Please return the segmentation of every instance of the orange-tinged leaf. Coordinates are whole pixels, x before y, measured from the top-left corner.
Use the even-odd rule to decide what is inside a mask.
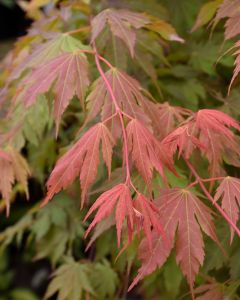
[[[10,207],[10,200],[12,188],[12,186],[14,182],[14,172],[13,170],[11,161],[9,161],[1,157],[0,158],[0,173],[1,177],[0,182],[0,191],[2,195],[2,196],[6,202],[7,214],[8,215],[9,215]]]
[[[57,130],[58,131],[61,116],[65,110],[73,96],[77,95],[83,107],[84,105],[84,97],[89,83],[87,61],[84,55],[76,52],[71,53],[65,53],[49,61],[36,69],[28,76],[25,79],[21,84],[25,87],[18,97],[24,101],[26,108],[36,102],[37,96],[50,90],[51,86],[53,86],[54,98],[54,117],[56,122]]]
[[[239,219],[240,196],[240,179],[228,176],[223,179],[216,191],[216,193],[213,200],[218,201],[221,197],[222,199],[222,203],[221,205],[223,209],[227,214],[235,225]],[[234,235],[234,231],[231,227],[231,237],[230,241],[232,242]]]
[[[81,197],[81,208],[83,206],[89,187],[95,180],[99,163],[99,153],[100,141],[102,144],[103,155],[110,174],[111,158],[112,150],[114,143],[110,133],[107,128],[103,123],[98,123],[86,132],[70,150],[58,160],[54,169],[51,174],[47,184],[48,191],[43,203],[43,205],[47,204],[54,195],[55,194],[71,185],[77,176],[80,176],[80,180],[82,192]]]
[[[6,202],[6,209],[7,215],[9,215],[10,209],[10,202],[12,190],[13,185],[15,181],[21,183],[25,191],[25,192],[28,199],[28,192],[27,179],[30,175],[30,171],[27,163],[23,157],[12,147],[7,147],[6,151],[0,150],[0,191],[3,197]]]
[[[30,174],[31,173],[28,165],[27,162],[22,155],[19,154],[15,149],[11,147],[8,151],[11,157],[12,165],[14,173],[15,179],[20,183],[21,183],[25,191],[27,198],[29,197],[27,180]]]

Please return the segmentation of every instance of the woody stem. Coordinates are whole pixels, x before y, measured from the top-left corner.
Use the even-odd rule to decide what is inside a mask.
[[[126,183],[129,184],[130,182],[130,167],[128,154],[129,152],[128,147],[126,130],[124,125],[123,114],[123,113],[117,102],[117,100],[115,96],[112,88],[100,64],[100,58],[98,54],[95,46],[94,45],[95,59],[96,65],[99,72],[106,85],[107,89],[109,93],[113,103],[115,107],[115,110],[118,115],[120,120],[123,138],[124,155],[126,167]]]
[[[191,163],[186,159],[185,160],[185,161],[187,165],[198,182],[203,192],[211,203],[214,205],[219,212],[229,224],[232,227],[239,237],[240,237],[240,231],[237,226],[236,226],[225,212],[218,204],[219,203],[215,202],[213,198],[208,191],[203,182],[203,181]]]

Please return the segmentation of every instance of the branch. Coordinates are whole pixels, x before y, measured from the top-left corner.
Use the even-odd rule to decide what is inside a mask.
[[[230,218],[220,206],[215,202],[213,198],[208,191],[205,186],[203,181],[193,166],[189,161],[190,160],[185,159],[185,161],[187,165],[191,171],[194,176],[195,176],[196,180],[199,184],[203,192],[211,203],[214,205],[219,212],[229,224],[232,227],[239,237],[240,237],[240,231],[236,225],[234,224]]]
[[[126,184],[128,184],[131,182],[130,173],[130,167],[128,153],[129,153],[128,148],[127,137],[126,130],[124,124],[123,116],[124,114],[118,104],[112,88],[100,64],[100,59],[106,62],[106,60],[100,57],[94,44],[95,59],[96,65],[99,72],[106,85],[108,91],[115,107],[115,110],[118,115],[120,120],[123,137],[124,156],[125,160],[126,168]]]

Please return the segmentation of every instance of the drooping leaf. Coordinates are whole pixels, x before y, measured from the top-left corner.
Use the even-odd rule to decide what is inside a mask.
[[[118,241],[118,246],[120,246],[122,228],[124,220],[127,219],[129,235],[129,239],[131,240],[131,235],[133,231],[133,221],[134,213],[131,195],[129,188],[124,184],[119,184],[111,189],[105,192],[97,199],[88,212],[85,218],[85,221],[94,211],[98,210],[92,222],[88,228],[86,232],[86,237],[90,232],[96,225],[96,224],[100,222],[111,214],[111,213],[115,208],[115,216],[117,233]]]
[[[101,141],[102,145],[103,157],[110,173],[112,152],[114,142],[112,137],[106,126],[102,123],[98,123],[85,133],[75,145],[62,157],[58,160],[54,169],[51,174],[47,184],[48,191],[42,205],[46,205],[53,196],[55,194],[71,185],[77,176],[80,176],[81,187],[82,191],[81,198],[81,207],[83,207],[87,192],[90,186],[96,178],[99,161],[99,147]]]
[[[15,180],[22,184],[23,187],[26,195],[28,199],[28,189],[27,180],[30,174],[30,170],[26,160],[24,159],[22,155],[19,154],[15,149],[11,147],[8,151],[11,157],[12,165],[15,178]]]
[[[136,225],[138,230],[143,228],[144,234],[146,236],[148,243],[150,251],[152,250],[152,241],[151,232],[153,228],[157,233],[164,235],[163,229],[161,224],[160,222],[160,218],[158,209],[153,202],[146,198],[143,194],[139,194],[133,203],[134,208],[136,209],[139,214],[140,215],[136,215],[135,221],[137,225]]]
[[[170,156],[168,157],[164,151],[160,144],[147,128],[134,118],[132,121],[130,121],[127,127],[127,132],[129,148],[129,152],[131,153],[133,161],[141,175],[147,184],[150,185],[152,177],[154,167],[164,179],[165,178],[164,171],[164,167],[166,167],[173,171],[174,169]]]
[[[10,204],[10,200],[12,188],[12,186],[14,182],[14,173],[11,160],[9,156],[9,159],[5,159],[1,157],[0,158],[0,170],[1,174],[0,185],[0,189],[2,196],[5,200],[7,204],[7,209],[9,214]]]
[[[28,192],[27,179],[30,174],[30,171],[27,163],[23,157],[13,148],[9,147],[6,152],[1,150],[0,161],[0,166],[1,164],[0,171],[1,176],[0,179],[0,191],[6,203],[7,214],[9,214],[10,208],[10,203],[12,188],[15,181],[17,181],[22,184],[22,185],[27,197],[28,197]]]
[[[235,225],[239,219],[240,194],[240,179],[228,176],[222,180],[222,181],[217,189],[216,193],[213,200],[218,201],[221,197],[222,199],[222,207]],[[231,237],[230,241],[232,242],[234,235],[234,231],[231,227]]]
[[[21,86],[24,86],[23,90],[20,90],[20,95],[18,96],[24,103],[26,107],[28,107],[35,103],[39,94],[42,94],[50,90],[51,86],[53,86],[54,98],[54,116],[58,132],[60,120],[61,116],[65,110],[73,96],[77,95],[83,107],[85,107],[83,103],[86,90],[89,84],[87,61],[85,55],[74,52],[72,53],[65,53],[49,61],[35,70],[21,82]]]
[[[161,267],[165,262],[174,244],[174,238],[176,232],[176,259],[183,273],[186,277],[192,290],[195,281],[195,277],[198,272],[200,267],[203,263],[204,257],[204,244],[200,228],[210,237],[216,242],[219,243],[216,234],[211,212],[211,210],[200,201],[191,191],[185,189],[176,188],[162,191],[161,195],[158,201],[158,206],[160,215],[160,219],[163,225],[163,229],[166,234],[167,241],[164,241],[163,238],[153,231],[153,250],[149,252],[146,239],[143,240],[139,249],[139,257],[142,263],[142,265],[138,272],[138,274],[133,283],[131,284],[130,289],[140,280],[145,276],[153,272],[157,267]]]

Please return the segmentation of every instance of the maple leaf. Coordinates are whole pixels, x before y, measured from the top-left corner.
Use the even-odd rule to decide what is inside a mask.
[[[89,266],[85,264],[81,264],[73,260],[73,259],[69,257],[65,258],[65,262],[53,273],[53,278],[48,287],[45,295],[44,299],[49,299],[58,292],[58,300],[65,300],[69,299],[74,300],[82,300],[83,292],[87,292],[93,295],[94,293],[93,289],[90,282],[88,274],[89,272]]]
[[[123,223],[125,219],[127,219],[129,235],[129,240],[131,240],[131,236],[133,231],[133,221],[134,213],[131,195],[129,188],[124,184],[119,184],[111,189],[103,193],[95,202],[91,207],[86,215],[84,220],[85,222],[94,211],[98,210],[92,222],[89,226],[85,236],[87,236],[90,232],[96,225],[98,223],[109,216],[112,212],[114,208],[116,209],[115,214],[116,225],[118,242],[118,246],[120,246],[121,234]]]
[[[196,119],[196,125],[200,130],[205,132],[209,130],[211,130],[217,133],[220,133],[224,135],[230,139],[233,137],[233,133],[227,128],[232,127],[240,131],[240,127],[238,122],[229,116],[224,113],[220,111],[208,109],[203,109],[198,111],[195,117]]]
[[[29,197],[27,181],[28,177],[30,174],[30,170],[27,162],[23,157],[17,150],[12,147],[10,147],[8,151],[9,154],[11,158],[12,166],[15,178],[15,180],[22,184],[23,187],[27,198]]]
[[[141,86],[140,86],[139,82],[128,75],[126,73],[115,68],[113,68],[108,71],[105,74],[106,77],[113,90],[118,106],[127,114],[132,117],[141,121],[145,124],[150,124],[150,114],[145,113],[146,108],[150,101],[143,95]],[[101,112],[101,120],[103,121],[108,118],[111,117],[115,109],[114,105],[112,101],[111,96],[102,77],[100,77],[93,83],[92,90],[86,99],[88,112],[86,123],[92,120]],[[114,126],[115,131],[119,132],[120,125],[119,120],[115,119],[114,125],[112,121],[106,122],[110,127]]]
[[[203,146],[200,142],[198,138],[195,137],[196,133],[196,129],[193,125],[193,122],[190,121],[185,124],[177,128],[163,139],[161,143],[168,146],[171,154],[174,155],[178,149],[178,156],[184,155],[187,159],[190,157],[194,149],[197,148],[201,149]]]
[[[103,263],[95,263],[92,267],[91,277],[91,281],[94,287],[94,290],[100,299],[113,299],[117,286],[118,283],[119,285],[119,279],[117,273],[111,267],[108,261],[104,259]]]
[[[236,56],[235,62],[234,63],[235,67],[234,69],[232,78],[230,82],[228,90],[228,94],[229,94],[233,83],[239,74],[240,70],[240,51],[239,46],[240,48],[240,41],[236,42],[234,46],[233,45],[232,49],[238,49],[232,54]]]
[[[163,178],[165,178],[164,171],[165,166],[174,172],[173,162],[171,161],[171,157],[167,155],[156,138],[152,134],[152,133],[137,120],[133,118],[127,126],[127,135],[129,147],[129,151],[132,155],[133,162],[141,175],[147,184],[150,185],[152,177],[153,168],[155,168]]]
[[[222,180],[222,181],[216,191],[216,193],[213,200],[218,201],[221,197],[222,199],[222,203],[221,205],[223,209],[227,214],[233,222],[235,225],[239,219],[240,194],[240,179],[228,176]],[[231,227],[231,237],[230,241],[232,242],[234,235],[234,231]]]
[[[240,131],[240,127],[237,121],[220,111],[207,109],[200,110],[194,115],[190,117],[179,127],[163,139],[162,144],[169,145],[172,156],[178,149],[179,155],[183,155],[188,159],[191,155],[194,149],[197,148],[201,151],[202,155],[206,156],[209,162],[209,168],[210,172],[213,176],[222,173],[221,165],[225,155],[228,155],[229,151],[235,157],[239,157],[239,146],[233,132],[228,128],[232,127],[239,131]],[[234,164],[237,163],[237,159],[235,159],[230,162]]]
[[[1,173],[0,182],[0,191],[3,197],[6,202],[6,207],[7,215],[9,215],[10,209],[10,203],[12,188],[15,181],[17,181],[22,184],[22,185],[28,199],[28,194],[27,179],[30,174],[30,170],[26,161],[16,150],[11,147],[9,147],[6,151],[0,150],[0,175]]]
[[[240,5],[240,1],[238,0],[226,0],[219,6],[215,19],[215,23],[216,23],[220,20],[227,17],[228,19],[226,23],[225,24],[225,40],[229,39],[239,34],[240,34],[240,26],[239,19],[240,15],[239,11]]]
[[[14,182],[14,172],[12,167],[11,158],[6,159],[1,156],[0,159],[0,171],[1,175],[0,184],[0,190],[3,198],[5,199],[6,203],[7,210],[7,214],[9,214],[10,206],[10,199],[12,190],[12,186]]]
[[[67,188],[71,184],[72,184],[76,177],[80,175],[80,180],[82,192],[81,197],[81,208],[83,206],[89,186],[90,186],[96,178],[99,161],[99,147],[101,142],[104,160],[108,168],[109,175],[111,167],[112,150],[114,143],[112,136],[106,126],[102,123],[98,123],[90,129],[71,147],[69,151],[58,160],[54,169],[53,170],[47,183],[47,187],[48,191],[42,205],[47,204],[52,197],[61,190]]]
[[[61,116],[68,105],[73,96],[76,94],[80,100],[83,108],[84,106],[84,97],[89,84],[88,71],[88,66],[86,58],[84,54],[80,54],[76,52],[71,53],[65,53],[49,61],[36,69],[20,83],[25,87],[21,92],[19,96],[27,107],[35,103],[39,94],[42,94],[50,90],[51,86],[53,86],[54,98],[54,117],[56,122],[57,132],[58,132],[59,125]]]
[[[161,127],[161,139],[168,135],[171,132],[175,129],[178,124],[184,122],[185,118],[191,115],[191,111],[182,107],[172,106],[167,102],[158,105],[158,112],[157,110],[159,127]]]
[[[200,228],[217,243],[219,244],[211,214],[212,214],[211,210],[204,204],[189,190],[177,188],[162,190],[160,198],[156,202],[159,209],[160,217],[164,232],[166,233],[167,242],[163,240],[163,237],[153,231],[152,235],[153,245],[153,250],[149,252],[147,245],[147,241],[145,238],[141,243],[139,249],[139,259],[141,260],[142,264],[137,276],[129,288],[130,289],[140,280],[145,276],[153,272],[157,267],[161,267],[165,262],[171,251],[174,245],[174,238],[176,232],[176,259],[192,290],[195,281],[195,277],[199,270],[199,267],[203,264],[204,256],[204,247],[203,240]]]
[[[89,49],[89,47],[82,44],[79,40],[74,38],[69,35],[63,34],[56,34],[54,37],[48,40],[44,43],[39,44],[33,48],[32,53],[25,58],[19,65],[13,69],[11,73],[10,80],[16,79],[27,69],[34,69],[44,64],[48,61],[53,59],[58,56],[66,52],[72,52],[76,51],[80,49]]]
[[[135,218],[136,225],[138,230],[142,228],[147,239],[150,252],[152,249],[152,238],[151,233],[153,228],[157,233],[164,235],[163,229],[161,224],[159,220],[159,211],[158,209],[153,202],[146,198],[143,194],[139,194],[135,200],[133,201],[133,205],[139,214],[136,215]]]
[[[137,13],[122,9],[106,9],[93,18],[91,23],[92,27],[92,34],[91,41],[93,42],[99,35],[103,30],[107,23],[108,24],[113,35],[114,35],[121,39],[125,43],[128,48],[130,52],[132,57],[134,56],[134,48],[136,40],[136,35],[132,28],[137,29],[142,27],[150,21],[147,16],[141,13]]]

